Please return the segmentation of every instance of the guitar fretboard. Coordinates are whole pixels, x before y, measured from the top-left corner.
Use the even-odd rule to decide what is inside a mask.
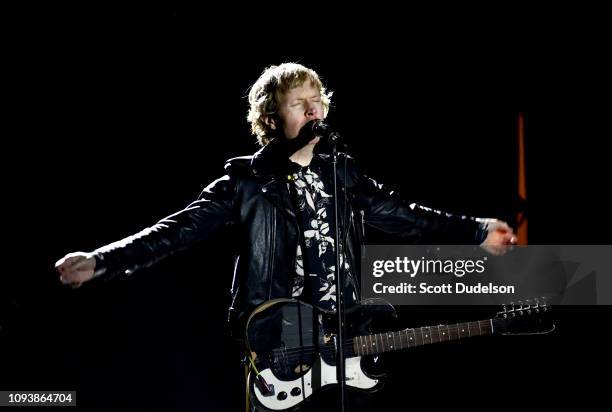
[[[368,355],[391,351],[399,350],[424,345],[492,334],[493,330],[492,319],[463,323],[449,325],[443,325],[402,330],[400,331],[353,337],[353,349],[357,355]]]

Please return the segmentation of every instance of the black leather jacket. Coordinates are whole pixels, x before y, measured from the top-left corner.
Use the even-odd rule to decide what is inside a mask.
[[[236,320],[242,320],[257,306],[269,299],[290,297],[295,267],[297,244],[301,235],[292,205],[285,169],[288,159],[279,160],[267,155],[265,147],[253,156],[230,159],[225,166],[227,174],[206,187],[198,199],[183,210],[163,219],[153,226],[134,235],[96,250],[97,267],[107,278],[123,273],[129,274],[141,268],[146,267],[175,252],[186,248],[198,241],[209,238],[225,228],[234,226],[239,237],[235,243],[236,260],[229,320],[236,325]],[[339,154],[338,177],[340,209],[348,211],[340,219],[341,230],[345,235],[347,259],[357,277],[360,272],[360,246],[364,240],[365,226],[370,226],[391,234],[400,236],[408,243],[443,244],[480,244],[485,238],[484,228],[472,218],[453,216],[405,202],[395,193],[362,174],[351,157]],[[331,181],[332,171],[329,156],[315,151],[315,160],[324,163],[325,181]],[[359,280],[352,277],[347,279],[359,294]]]

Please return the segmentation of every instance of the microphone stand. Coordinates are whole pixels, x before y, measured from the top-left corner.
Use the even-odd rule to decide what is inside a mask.
[[[336,371],[340,392],[340,411],[347,412],[346,395],[346,377],[344,349],[345,332],[344,309],[344,272],[341,268],[340,249],[339,206],[337,184],[337,160],[338,156],[337,149],[339,139],[339,135],[334,132],[329,135],[329,141],[332,151],[333,179],[334,217],[335,221],[335,257],[336,263],[335,267],[336,287],[337,334],[336,335]]]
[[[340,136],[336,132],[329,130],[321,130],[331,148],[333,172],[333,188],[335,231],[334,237],[335,245],[335,262],[337,326],[336,341],[336,361],[337,379],[340,389],[340,400],[341,412],[347,412],[346,395],[346,388],[344,344],[345,329],[344,314],[344,272],[341,268],[340,251],[339,207],[337,184],[337,163],[338,155],[337,148],[340,143]],[[265,164],[265,159],[273,160],[269,163],[282,160],[286,162],[288,157],[305,145],[313,138],[313,132],[316,133],[315,126],[318,121],[311,121],[311,123],[304,126],[296,138],[289,140],[282,138],[277,138],[256,153],[252,161],[253,170],[263,171],[257,166]]]

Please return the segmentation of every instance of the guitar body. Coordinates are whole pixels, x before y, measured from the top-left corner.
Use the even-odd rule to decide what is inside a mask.
[[[269,409],[282,411],[294,409],[297,405],[310,398],[312,394],[337,384],[335,354],[335,331],[331,325],[335,326],[335,314],[327,313],[301,301],[290,299],[279,299],[267,302],[256,309],[250,317],[246,329],[246,343],[258,373],[252,369],[249,376],[249,385],[252,401]],[[349,390],[374,391],[381,388],[383,375],[378,374],[367,366],[377,359],[372,356],[356,356],[348,338],[345,344],[346,385]],[[381,312],[391,314],[393,307],[362,307],[348,311],[346,317],[347,333],[351,332],[347,338],[368,332],[373,315],[377,315]]]
[[[250,357],[251,369],[248,379],[250,398],[255,404],[273,411],[294,410],[300,403],[312,399],[313,394],[337,384],[335,355],[336,351],[335,334],[336,316],[294,299],[278,299],[266,302],[253,311],[247,323],[246,332],[246,345]],[[480,336],[518,334],[526,335],[548,333],[554,330],[554,322],[550,317],[550,308],[544,299],[507,305],[494,318],[456,324],[428,326],[371,334],[371,319],[387,315],[395,315],[393,307],[380,301],[375,305],[358,306],[346,311],[345,322],[347,333],[344,344],[346,371],[346,386],[349,390],[374,391],[381,387],[384,375],[375,371],[379,353],[408,349],[430,344],[453,341]]]

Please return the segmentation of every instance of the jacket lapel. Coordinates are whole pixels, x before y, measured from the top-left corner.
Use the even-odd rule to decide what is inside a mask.
[[[292,204],[287,184],[279,177],[274,177],[267,182],[263,184],[261,190],[264,196],[277,208],[297,224],[296,216]]]

